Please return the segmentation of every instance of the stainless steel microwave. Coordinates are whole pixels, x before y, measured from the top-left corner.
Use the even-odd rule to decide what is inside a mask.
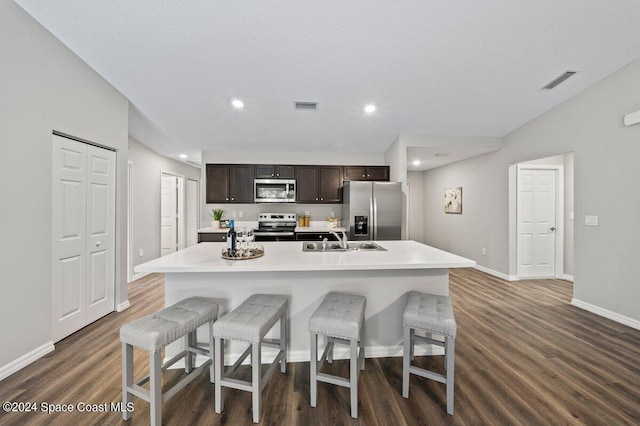
[[[276,179],[255,179],[254,184],[254,201],[257,203],[294,203],[296,200],[296,180]]]

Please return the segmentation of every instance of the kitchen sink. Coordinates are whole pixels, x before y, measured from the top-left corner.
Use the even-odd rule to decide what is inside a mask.
[[[353,241],[347,243],[347,248],[342,248],[338,242],[327,242],[323,248],[323,242],[303,242],[303,251],[308,252],[332,252],[355,251],[386,251],[386,249],[376,243],[368,242]]]

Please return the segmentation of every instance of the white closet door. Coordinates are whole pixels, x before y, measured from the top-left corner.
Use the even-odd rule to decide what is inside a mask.
[[[53,135],[52,206],[53,261],[52,270],[52,340],[56,342],[112,311],[114,307],[115,278],[114,273],[115,175],[115,153],[62,137]]]
[[[87,270],[86,285],[87,323],[92,322],[113,311],[114,305],[114,271],[115,267],[114,244],[115,212],[115,152],[88,145],[87,166]]]
[[[53,322],[52,326],[54,343],[85,326],[86,233],[86,155],[87,145],[54,135],[52,192],[53,204],[52,218],[53,222],[53,266],[52,271],[53,289],[52,298]]]

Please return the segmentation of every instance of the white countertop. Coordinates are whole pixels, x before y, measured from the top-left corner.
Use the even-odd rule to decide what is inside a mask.
[[[226,243],[201,243],[160,258],[139,265],[134,268],[136,272],[180,273],[197,272],[243,272],[361,270],[420,269],[436,269],[474,266],[476,262],[414,241],[375,241],[388,251],[309,252],[302,252],[302,241],[294,242],[264,242],[265,255],[259,258],[247,260],[226,260],[221,258],[221,252],[226,247]]]

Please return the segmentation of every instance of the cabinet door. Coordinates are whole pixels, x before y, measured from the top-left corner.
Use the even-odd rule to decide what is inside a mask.
[[[389,166],[371,166],[366,168],[367,180],[384,181],[389,181]]]
[[[203,242],[222,242],[226,241],[226,234],[224,233],[219,233],[215,232],[217,233],[198,233],[198,243]]]
[[[361,180],[366,180],[366,168],[364,167],[352,166],[348,166],[344,168],[345,174],[344,180],[352,180],[356,181]]]
[[[271,165],[256,165],[255,168],[255,177],[258,178],[270,178],[275,177],[275,166]]]
[[[299,165],[296,170],[297,203],[315,203],[319,201],[318,192],[319,172],[320,174],[319,168],[310,166],[310,167],[305,166],[301,167]]]
[[[319,194],[319,202],[326,203],[341,203],[342,171],[342,167],[320,167]]]
[[[322,241],[325,237],[330,241],[337,241],[336,237],[328,232],[324,233],[318,233],[303,232],[299,233],[296,233],[296,240],[301,241],[316,241],[318,240]]]
[[[254,203],[254,169],[253,165],[231,165],[229,168],[229,202],[238,203]]]
[[[229,187],[229,170],[227,165],[206,164],[206,203],[212,203],[229,202],[229,195],[228,191]]]
[[[295,177],[295,167],[293,166],[285,166],[281,165],[279,166],[275,166],[275,177],[278,178],[294,179]]]

